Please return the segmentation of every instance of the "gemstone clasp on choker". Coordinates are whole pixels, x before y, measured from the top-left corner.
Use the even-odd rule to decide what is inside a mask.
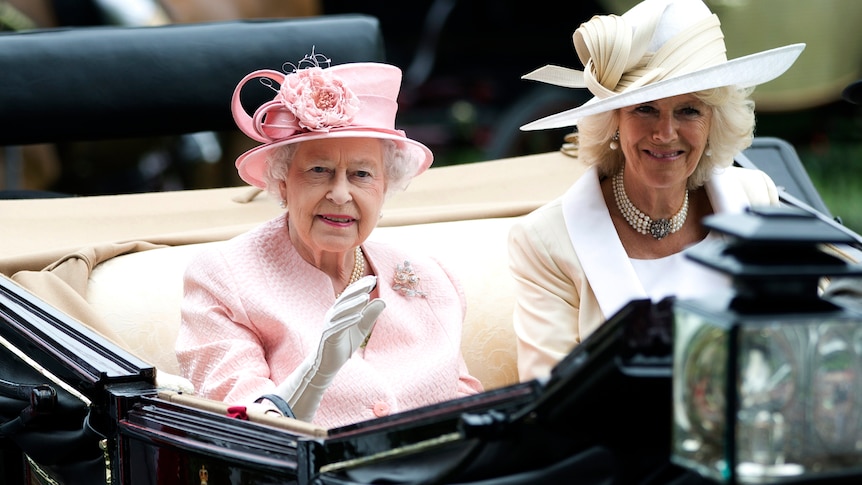
[[[614,175],[612,183],[614,198],[618,208],[629,225],[638,232],[642,234],[649,234],[657,240],[661,239],[680,230],[686,220],[689,203],[689,191],[685,190],[685,196],[682,207],[675,215],[668,219],[660,219],[654,220],[635,207],[626,194],[623,182],[623,171],[622,169]]]

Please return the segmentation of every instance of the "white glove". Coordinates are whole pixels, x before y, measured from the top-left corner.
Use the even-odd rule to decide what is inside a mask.
[[[286,400],[297,419],[310,422],[316,412],[324,392],[336,374],[370,333],[375,321],[385,307],[385,303],[380,299],[369,301],[369,295],[376,285],[376,276],[370,275],[362,278],[347,287],[327,312],[325,316],[323,333],[316,353],[307,356],[303,361],[276,389],[275,393]]]

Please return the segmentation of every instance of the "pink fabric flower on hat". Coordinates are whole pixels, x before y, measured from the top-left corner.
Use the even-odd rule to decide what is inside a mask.
[[[313,67],[300,70],[287,76],[281,86],[278,96],[286,108],[294,114],[300,127],[307,130],[327,132],[332,128],[348,126],[352,123],[354,115],[359,111],[359,99],[344,83],[341,79],[326,70],[319,67]]]

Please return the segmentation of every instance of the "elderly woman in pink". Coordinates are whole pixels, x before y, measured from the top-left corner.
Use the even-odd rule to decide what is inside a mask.
[[[186,270],[181,325],[176,350],[183,374],[193,383],[199,396],[241,404],[264,400],[288,414],[329,429],[483,391],[480,382],[469,374],[460,351],[461,328],[466,308],[463,289],[451,273],[434,258],[366,240],[376,226],[386,197],[400,190],[432,164],[431,150],[394,128],[402,72],[397,67],[372,62],[320,67],[321,55],[311,55],[286,74],[268,70],[252,72],[237,85],[231,107],[240,130],[263,144],[241,155],[235,163],[242,179],[276,196],[286,213],[199,255]],[[239,93],[247,81],[257,78],[280,85],[275,98],[249,115],[240,104]]]

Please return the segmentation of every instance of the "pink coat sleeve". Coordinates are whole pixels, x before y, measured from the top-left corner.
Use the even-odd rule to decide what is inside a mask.
[[[180,327],[176,345],[176,353],[182,373],[193,382],[197,394],[210,398],[230,402],[246,401],[251,396],[258,396],[273,390],[275,385],[270,378],[270,370],[262,343],[255,327],[251,324],[240,299],[235,296],[239,294],[228,265],[219,252],[205,252],[186,271],[184,282],[184,298],[182,306],[183,323]]]

